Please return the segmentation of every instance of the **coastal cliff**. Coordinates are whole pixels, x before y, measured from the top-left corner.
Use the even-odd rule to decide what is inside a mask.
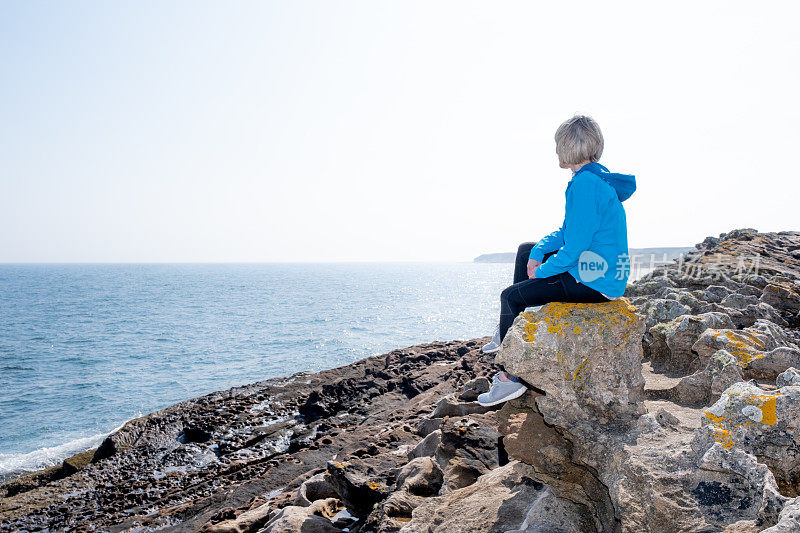
[[[341,368],[265,381],[183,402],[128,423],[96,448],[65,461],[64,465],[11,480],[0,487],[0,530],[101,531],[427,531],[798,531],[800,522],[800,232],[758,233],[753,230],[738,230],[705,240],[679,263],[657,269],[627,288],[625,301],[594,305],[553,304],[519,316],[497,359],[535,387],[526,396],[488,411],[474,401],[498,366],[479,351],[486,339],[419,345],[366,359]]]

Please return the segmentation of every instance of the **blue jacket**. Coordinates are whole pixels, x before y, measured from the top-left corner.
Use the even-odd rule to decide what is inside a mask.
[[[536,269],[536,278],[547,278],[567,271],[578,281],[610,297],[619,297],[624,293],[630,271],[630,263],[628,255],[626,216],[622,203],[632,195],[636,188],[634,175],[612,173],[598,163],[590,163],[585,165],[573,176],[566,189],[565,217],[561,228],[541,239],[531,251],[530,258],[541,262],[546,253],[557,252]]]

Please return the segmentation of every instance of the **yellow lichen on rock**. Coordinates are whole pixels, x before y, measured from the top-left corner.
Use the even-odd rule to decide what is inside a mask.
[[[589,359],[584,359],[577,367],[573,373],[571,378],[572,386],[574,390],[578,391],[583,388],[584,384],[583,381],[587,373],[586,371],[589,364]]]
[[[780,392],[776,394],[755,396],[747,400],[748,403],[756,406],[762,412],[760,423],[770,425],[775,425],[777,422],[777,417],[776,400],[777,396],[780,396]]]
[[[537,310],[520,314],[510,328],[495,359],[498,364],[502,364],[507,371],[536,386],[544,395],[537,398],[537,402],[563,406],[558,415],[573,422],[624,425],[632,423],[640,414],[640,403],[643,399],[644,381],[641,373],[642,349],[641,341],[645,325],[644,318],[627,299],[598,303],[549,303]]]
[[[576,319],[587,325],[601,326],[601,328],[631,324],[635,323],[636,308],[625,297],[610,302],[596,303],[574,303],[556,302],[550,303],[536,311],[524,313],[526,341],[533,342],[539,329],[538,324],[544,322],[547,332],[562,336],[565,332],[565,327],[571,327],[573,333],[577,335],[582,333],[583,329],[580,325],[575,324]]]
[[[766,393],[758,387],[748,382],[739,382],[728,388],[720,399],[712,406],[703,412],[705,419],[702,425],[709,425],[712,437],[727,449],[742,443],[751,427],[756,431],[761,431],[762,425],[771,426],[778,424],[778,417],[777,398],[784,395],[780,392]]]
[[[715,426],[714,431],[714,440],[719,443],[722,447],[726,449],[730,449],[735,446],[735,442],[731,436],[729,430],[723,429]]]
[[[524,340],[527,342],[533,342],[535,338],[538,328],[538,323],[530,320],[527,320],[524,327]]]
[[[765,342],[749,332],[745,331],[740,332],[727,330],[725,331],[719,331],[714,333],[714,338],[722,342],[728,352],[735,356],[739,364],[742,368],[746,368],[753,360],[763,358],[765,346]]]

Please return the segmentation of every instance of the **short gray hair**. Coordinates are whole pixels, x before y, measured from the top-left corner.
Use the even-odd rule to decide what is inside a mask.
[[[600,159],[604,146],[603,136],[598,124],[590,116],[576,115],[560,125],[555,134],[556,150],[560,164],[578,164],[585,161],[596,162]]]

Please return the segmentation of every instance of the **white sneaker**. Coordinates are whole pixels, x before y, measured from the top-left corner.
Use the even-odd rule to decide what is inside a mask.
[[[487,354],[491,354],[497,352],[500,348],[501,342],[499,328],[499,324],[494,333],[491,341],[487,344],[482,347],[482,352]]]
[[[480,405],[486,407],[492,406],[517,398],[525,393],[527,389],[525,385],[518,381],[512,381],[504,382],[499,379],[499,374],[494,376],[492,386],[489,392],[479,395],[477,400]]]

